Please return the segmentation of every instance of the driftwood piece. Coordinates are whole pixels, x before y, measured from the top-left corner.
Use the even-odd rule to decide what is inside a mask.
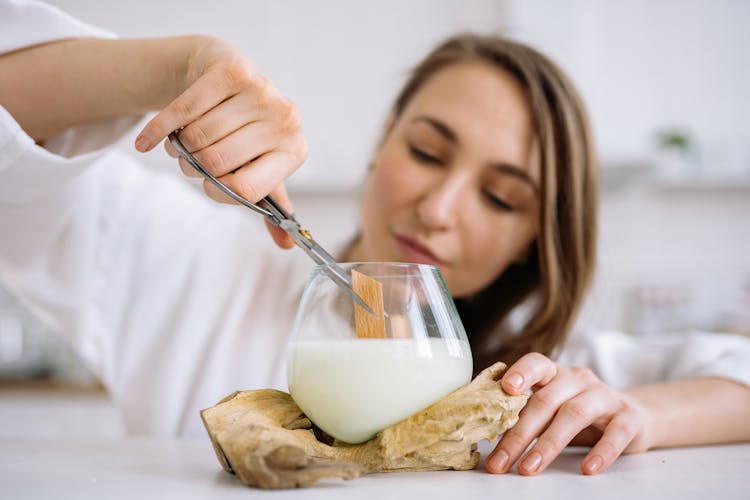
[[[350,479],[365,474],[378,472],[442,470],[446,469],[465,470],[475,468],[480,458],[475,444],[482,439],[493,440],[517,422],[519,412],[526,402],[527,396],[509,396],[501,390],[499,381],[507,366],[497,363],[482,372],[469,384],[455,391],[424,410],[382,431],[369,441],[355,446],[335,441],[328,444],[322,441],[326,438],[305,416],[287,393],[270,389],[236,392],[228,396],[216,405],[200,413],[222,467],[237,476],[244,485],[265,488],[287,488],[310,486],[322,478],[335,477]]]

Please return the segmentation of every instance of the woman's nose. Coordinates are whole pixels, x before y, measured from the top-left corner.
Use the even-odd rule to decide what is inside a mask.
[[[416,209],[419,219],[426,229],[437,230],[443,230],[451,228],[457,219],[461,196],[461,192],[464,187],[465,181],[458,176],[447,176],[432,186],[418,202]]]

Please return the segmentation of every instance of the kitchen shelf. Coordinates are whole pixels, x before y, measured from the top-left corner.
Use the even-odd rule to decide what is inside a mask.
[[[657,179],[653,181],[653,186],[661,191],[670,192],[737,192],[741,193],[750,192],[750,176],[725,176],[717,177],[693,177],[670,179]]]
[[[625,189],[647,190],[667,193],[725,193],[729,194],[736,193],[744,194],[750,192],[750,171],[746,174],[700,175],[669,176],[661,175],[653,165],[644,162],[627,164],[607,165],[603,166],[601,170],[601,181],[604,191],[611,191]]]

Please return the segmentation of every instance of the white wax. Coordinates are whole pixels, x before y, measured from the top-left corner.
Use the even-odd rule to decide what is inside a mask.
[[[404,419],[421,410],[470,381],[472,370],[472,364],[469,344],[464,341],[431,338],[427,339],[365,339],[297,341],[290,344],[289,371],[289,391],[296,403],[315,424],[331,436],[348,443],[365,442],[381,430]]]

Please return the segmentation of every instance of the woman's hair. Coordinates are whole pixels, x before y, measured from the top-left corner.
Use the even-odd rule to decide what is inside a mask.
[[[563,343],[583,300],[595,268],[598,190],[597,165],[587,114],[575,88],[560,68],[539,52],[523,44],[500,37],[463,34],[449,39],[432,51],[415,69],[394,103],[391,116],[396,119],[425,82],[442,69],[456,63],[479,61],[499,68],[516,78],[527,95],[541,164],[540,206],[537,236],[524,262],[511,265],[488,287],[470,298],[455,300],[472,346],[475,373],[499,359],[510,364],[527,352],[536,351],[549,355]],[[510,321],[510,312],[523,304],[525,315],[518,321]]]

